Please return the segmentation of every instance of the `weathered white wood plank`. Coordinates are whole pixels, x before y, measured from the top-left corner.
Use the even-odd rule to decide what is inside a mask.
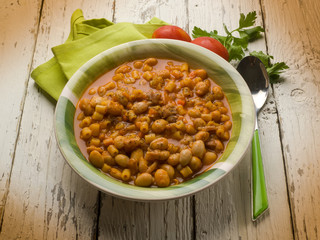
[[[34,49],[38,24],[39,14],[39,10],[41,6],[41,0],[33,0],[31,1],[24,1],[20,3],[15,1],[6,1],[1,3],[0,8],[0,71],[1,75],[0,80],[0,86],[1,92],[0,97],[1,107],[0,116],[2,120],[0,122],[0,154],[1,158],[0,165],[0,225],[8,191],[9,181],[16,143],[25,95],[27,81]]]
[[[320,239],[320,148],[320,141],[318,136],[320,131],[320,96],[320,83],[319,79],[320,71],[320,24],[319,15],[320,1],[304,0],[306,1],[261,1],[266,15],[265,21],[267,32],[268,49],[277,61],[286,61],[290,68],[286,73],[284,82],[274,85],[274,90],[277,108],[279,113],[282,143],[286,163],[292,214],[295,235],[296,239]]]
[[[196,237],[202,239],[234,239],[238,238],[247,239],[257,239],[262,236],[266,239],[292,239],[292,234],[290,216],[282,152],[280,146],[277,115],[271,89],[269,96],[269,100],[263,111],[259,116],[259,120],[261,135],[261,141],[267,186],[270,210],[260,221],[255,224],[251,222],[250,187],[250,173],[251,155],[250,150],[239,166],[228,176],[220,182],[208,190],[196,196]],[[241,1],[241,3],[236,3],[232,1],[215,2],[209,1],[195,1],[189,0],[189,22],[190,30],[195,26],[210,30],[217,29],[220,34],[224,34],[223,22],[231,29],[238,27],[240,13],[247,13],[254,10],[259,14],[257,24],[262,24],[259,2],[253,1]],[[265,43],[263,38],[253,45],[251,49],[261,50],[265,51]]]
[[[192,197],[174,201],[155,203],[138,203],[119,199],[102,194],[102,199],[99,224],[99,238],[104,239],[191,239],[193,234],[193,204]],[[123,22],[125,21],[137,23],[142,23],[146,22],[155,16],[169,23],[177,25],[185,29],[188,29],[187,8],[185,1],[163,1],[165,0],[158,1],[154,0],[150,1],[123,1],[117,0],[115,4],[115,9],[114,22]]]
[[[53,117],[55,104],[48,100],[41,90],[40,91],[31,78],[28,84],[26,100],[24,107],[19,138],[17,143],[9,193],[5,208],[3,225],[0,239],[88,239],[95,238],[96,232],[98,197],[98,191],[84,181],[67,165],[59,151],[55,139],[53,129]],[[80,4],[76,1],[44,1],[39,34],[33,64],[33,68],[47,61],[52,55],[50,48],[61,43],[67,38],[70,27],[70,18],[73,11],[80,7],[88,11],[88,15],[84,12],[86,17],[91,18],[95,17],[112,16],[112,2],[98,1],[85,1]],[[29,11],[25,7],[24,12]]]

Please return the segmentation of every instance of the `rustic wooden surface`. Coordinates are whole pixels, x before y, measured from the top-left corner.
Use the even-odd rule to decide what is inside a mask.
[[[181,0],[177,1],[161,0],[85,0],[81,1],[73,0],[13,0],[3,2],[0,6],[0,100],[1,104],[0,139],[0,239],[295,239],[320,239],[320,141],[318,137],[320,130],[320,20],[319,16],[320,2],[311,0],[292,1],[278,0],[245,0],[241,1]],[[265,37],[251,45],[251,50],[263,50],[274,56],[276,61],[286,61],[290,68],[283,76],[283,82],[272,85],[267,103],[260,114],[261,141],[270,209],[258,222],[252,223],[250,216],[250,153],[249,151],[239,166],[217,184],[193,196],[173,201],[154,203],[142,203],[123,200],[101,193],[84,181],[70,169],[59,152],[53,130],[53,118],[55,103],[38,88],[30,77],[32,69],[52,58],[51,47],[63,43],[67,37],[70,29],[69,20],[72,13],[77,8],[83,9],[86,18],[106,18],[115,22],[128,21],[138,23],[146,22],[154,16],[181,27],[190,32],[195,25],[208,30],[217,29],[222,32],[222,22],[232,28],[238,25],[239,14],[255,10],[258,14],[257,22],[266,28]]]

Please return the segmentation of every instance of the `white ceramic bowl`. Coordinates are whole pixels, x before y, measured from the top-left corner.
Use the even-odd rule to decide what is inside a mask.
[[[127,199],[142,201],[155,201],[173,199],[193,194],[210,186],[216,183],[228,173],[239,163],[246,151],[252,139],[255,118],[253,101],[249,90],[244,80],[234,67],[222,58],[214,53],[204,48],[194,44],[182,41],[165,39],[149,39],[130,42],[109,49],[97,55],[82,66],[67,83],[57,103],[55,117],[55,129],[57,141],[60,149],[64,157],[70,166],[85,180],[102,191],[115,196]],[[233,123],[231,138],[223,154],[213,166],[209,170],[194,178],[180,184],[163,188],[144,188],[123,183],[112,178],[102,173],[88,162],[82,154],[75,140],[73,124],[76,104],[86,88],[102,74],[126,62],[151,57],[173,59],[188,62],[191,68],[202,68],[206,70],[208,74],[217,84],[221,86],[229,102],[231,108]]]

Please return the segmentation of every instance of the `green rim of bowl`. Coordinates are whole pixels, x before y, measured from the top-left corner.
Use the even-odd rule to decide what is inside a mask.
[[[174,199],[193,194],[215,183],[232,170],[243,157],[251,141],[253,134],[255,117],[253,101],[249,90],[244,80],[234,67],[222,58],[214,53],[204,48],[191,43],[176,40],[162,39],[149,39],[130,42],[109,49],[97,55],[82,66],[72,77],[66,85],[57,103],[55,114],[55,133],[59,148],[62,154],[72,169],[76,172],[84,179],[100,190],[114,196],[132,200],[145,201],[154,201]],[[75,111],[75,107],[79,99],[87,87],[100,76],[104,73],[126,62],[148,57],[165,58],[179,60],[188,62],[192,68],[204,68],[208,74],[217,84],[221,86],[227,97],[231,108],[233,120],[233,125],[231,138],[221,158],[207,171],[192,179],[177,185],[164,188],[146,188],[129,185],[116,180],[106,175],[91,165],[83,156],[75,140],[73,123]]]

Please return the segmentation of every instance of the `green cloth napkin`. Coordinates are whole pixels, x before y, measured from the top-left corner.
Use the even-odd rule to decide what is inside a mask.
[[[136,24],[125,22],[115,24],[112,22],[105,19],[96,19],[86,20],[84,19],[82,10],[78,9],[73,14],[71,18],[71,31],[65,43],[52,48],[54,57],[47,62],[37,67],[31,74],[31,76],[40,87],[56,100],[58,100],[59,96],[68,80],[82,65],[96,55],[105,50],[120,44],[136,40],[151,38],[153,31],[167,23],[157,18],[153,18],[148,22],[144,24]]]

